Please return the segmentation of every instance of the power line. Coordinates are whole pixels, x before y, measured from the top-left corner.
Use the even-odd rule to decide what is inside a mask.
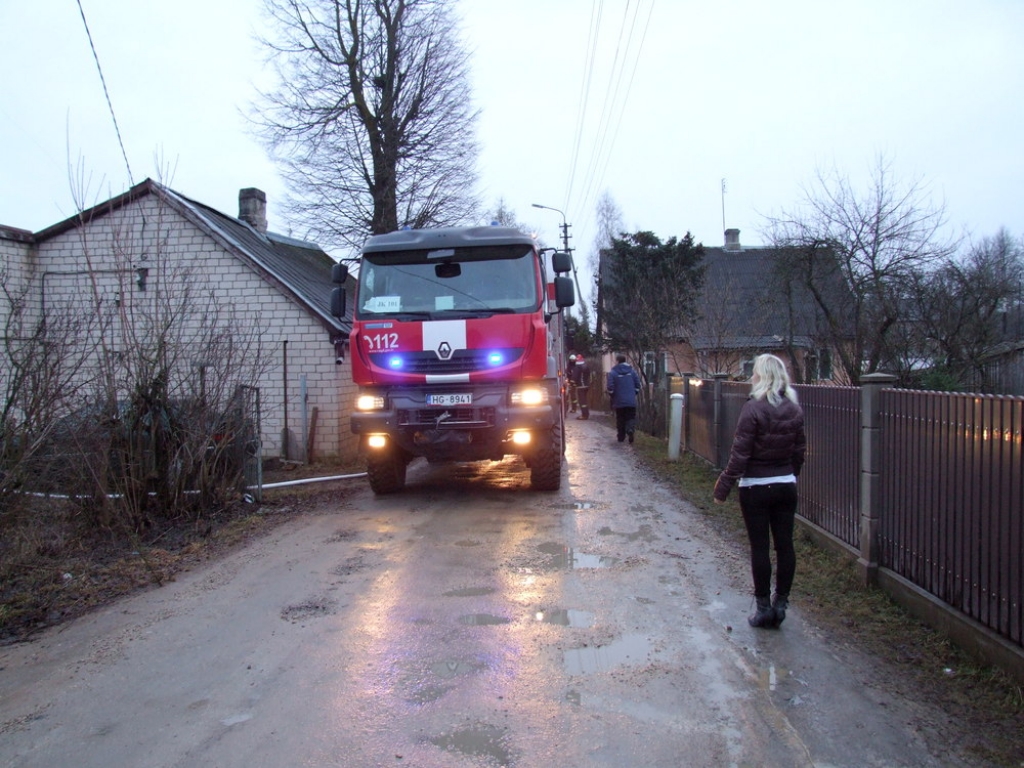
[[[572,154],[572,160],[567,181],[566,202],[571,198],[577,165],[582,144],[582,138],[588,103],[594,64],[599,38],[599,33],[603,8],[603,0],[595,0],[592,10],[586,58],[584,65],[584,75],[581,85],[580,99],[577,111],[577,117]]]
[[[606,173],[623,119],[626,113],[626,108],[639,65],[640,59],[653,13],[654,7],[654,0],[652,0],[647,19],[636,55],[633,62],[633,67],[627,87],[621,105],[613,134],[600,172],[595,178],[595,183],[588,190],[588,194],[583,198],[586,205],[597,196]],[[636,21],[636,15],[634,15],[634,25]],[[638,5],[637,14],[640,9]]]
[[[636,0],[630,21],[630,9],[634,0],[627,0],[619,30],[619,37],[611,67],[602,107],[585,172],[582,177],[582,193],[576,190],[578,159],[583,142],[585,115],[596,62],[601,14],[593,13],[580,107],[574,139],[573,161],[567,185],[566,209],[584,210],[600,185],[608,166],[636,74],[641,54],[653,13],[655,0],[651,0],[647,19],[634,56],[630,54],[634,49],[642,0]],[[579,195],[579,204],[573,204],[573,191]],[[628,71],[629,77],[624,93],[622,86]],[[630,57],[633,65],[629,73]],[[595,6],[600,6],[599,0],[595,0]]]
[[[632,14],[624,46],[621,32],[609,82],[609,91],[599,129],[598,145],[593,154],[584,187],[583,206],[588,205],[595,195],[611,157],[635,74],[646,33],[646,26],[638,49],[633,59],[634,65],[625,94],[620,102],[619,97],[636,34],[637,22],[641,4],[638,0]],[[626,22],[630,12],[628,2],[623,17],[622,31],[627,28]],[[622,48],[621,59],[619,52]]]
[[[134,186],[133,176],[127,156],[119,127],[100,62],[98,56],[85,15],[81,0],[76,0],[78,5],[83,23],[97,68],[107,103],[113,122],[118,141],[127,170],[130,186]]]

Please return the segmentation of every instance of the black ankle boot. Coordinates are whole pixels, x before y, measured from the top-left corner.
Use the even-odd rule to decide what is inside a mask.
[[[772,609],[774,613],[774,621],[772,626],[778,628],[785,619],[788,606],[788,595],[780,595],[776,594],[772,601]]]
[[[772,606],[768,597],[756,597],[756,609],[754,613],[748,617],[748,622],[752,627],[769,628],[775,626],[775,611]]]

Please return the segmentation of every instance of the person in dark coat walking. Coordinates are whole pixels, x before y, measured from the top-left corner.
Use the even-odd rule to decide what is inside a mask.
[[[806,443],[803,414],[783,361],[774,355],[761,354],[754,361],[750,396],[742,408],[737,425],[728,464],[717,480],[713,494],[716,503],[724,503],[733,485],[739,484],[739,500],[751,547],[751,563],[756,610],[747,620],[752,627],[777,628],[785,618],[796,567],[796,559],[793,541],[794,521],[797,504],[797,480],[804,462]],[[774,599],[769,600],[772,572],[770,542],[774,542],[777,565]]]
[[[578,404],[580,411],[580,415],[577,420],[589,420],[589,392],[592,376],[590,367],[582,355],[571,355],[569,376],[572,389],[571,401],[572,405],[571,411],[575,411]]]
[[[614,410],[616,415],[617,442],[623,442],[628,435],[629,443],[633,443],[635,430],[637,402],[637,397],[640,391],[641,385],[638,374],[626,361],[626,356],[621,354],[616,357],[617,363],[607,375],[606,389],[611,399],[611,406]]]

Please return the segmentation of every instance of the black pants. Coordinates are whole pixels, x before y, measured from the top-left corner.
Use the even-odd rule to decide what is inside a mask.
[[[616,420],[617,438],[620,443],[625,439],[626,434],[631,433],[635,431],[636,414],[636,407],[621,407],[616,409]]]
[[[766,597],[770,595],[772,568],[769,548],[773,542],[777,560],[776,593],[783,596],[789,595],[795,572],[796,560],[793,542],[794,520],[797,504],[796,483],[775,483],[768,485],[739,487],[739,500],[748,534],[751,551],[751,564],[755,597]]]
[[[576,385],[574,388],[575,395],[574,400],[579,406],[581,414],[581,418],[585,419],[589,419],[589,387],[587,387]]]

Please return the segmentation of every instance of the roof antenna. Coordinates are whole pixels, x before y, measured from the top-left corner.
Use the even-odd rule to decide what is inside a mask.
[[[722,211],[722,218],[723,234],[726,228],[725,205],[726,179],[722,177],[721,182],[721,189]]]

